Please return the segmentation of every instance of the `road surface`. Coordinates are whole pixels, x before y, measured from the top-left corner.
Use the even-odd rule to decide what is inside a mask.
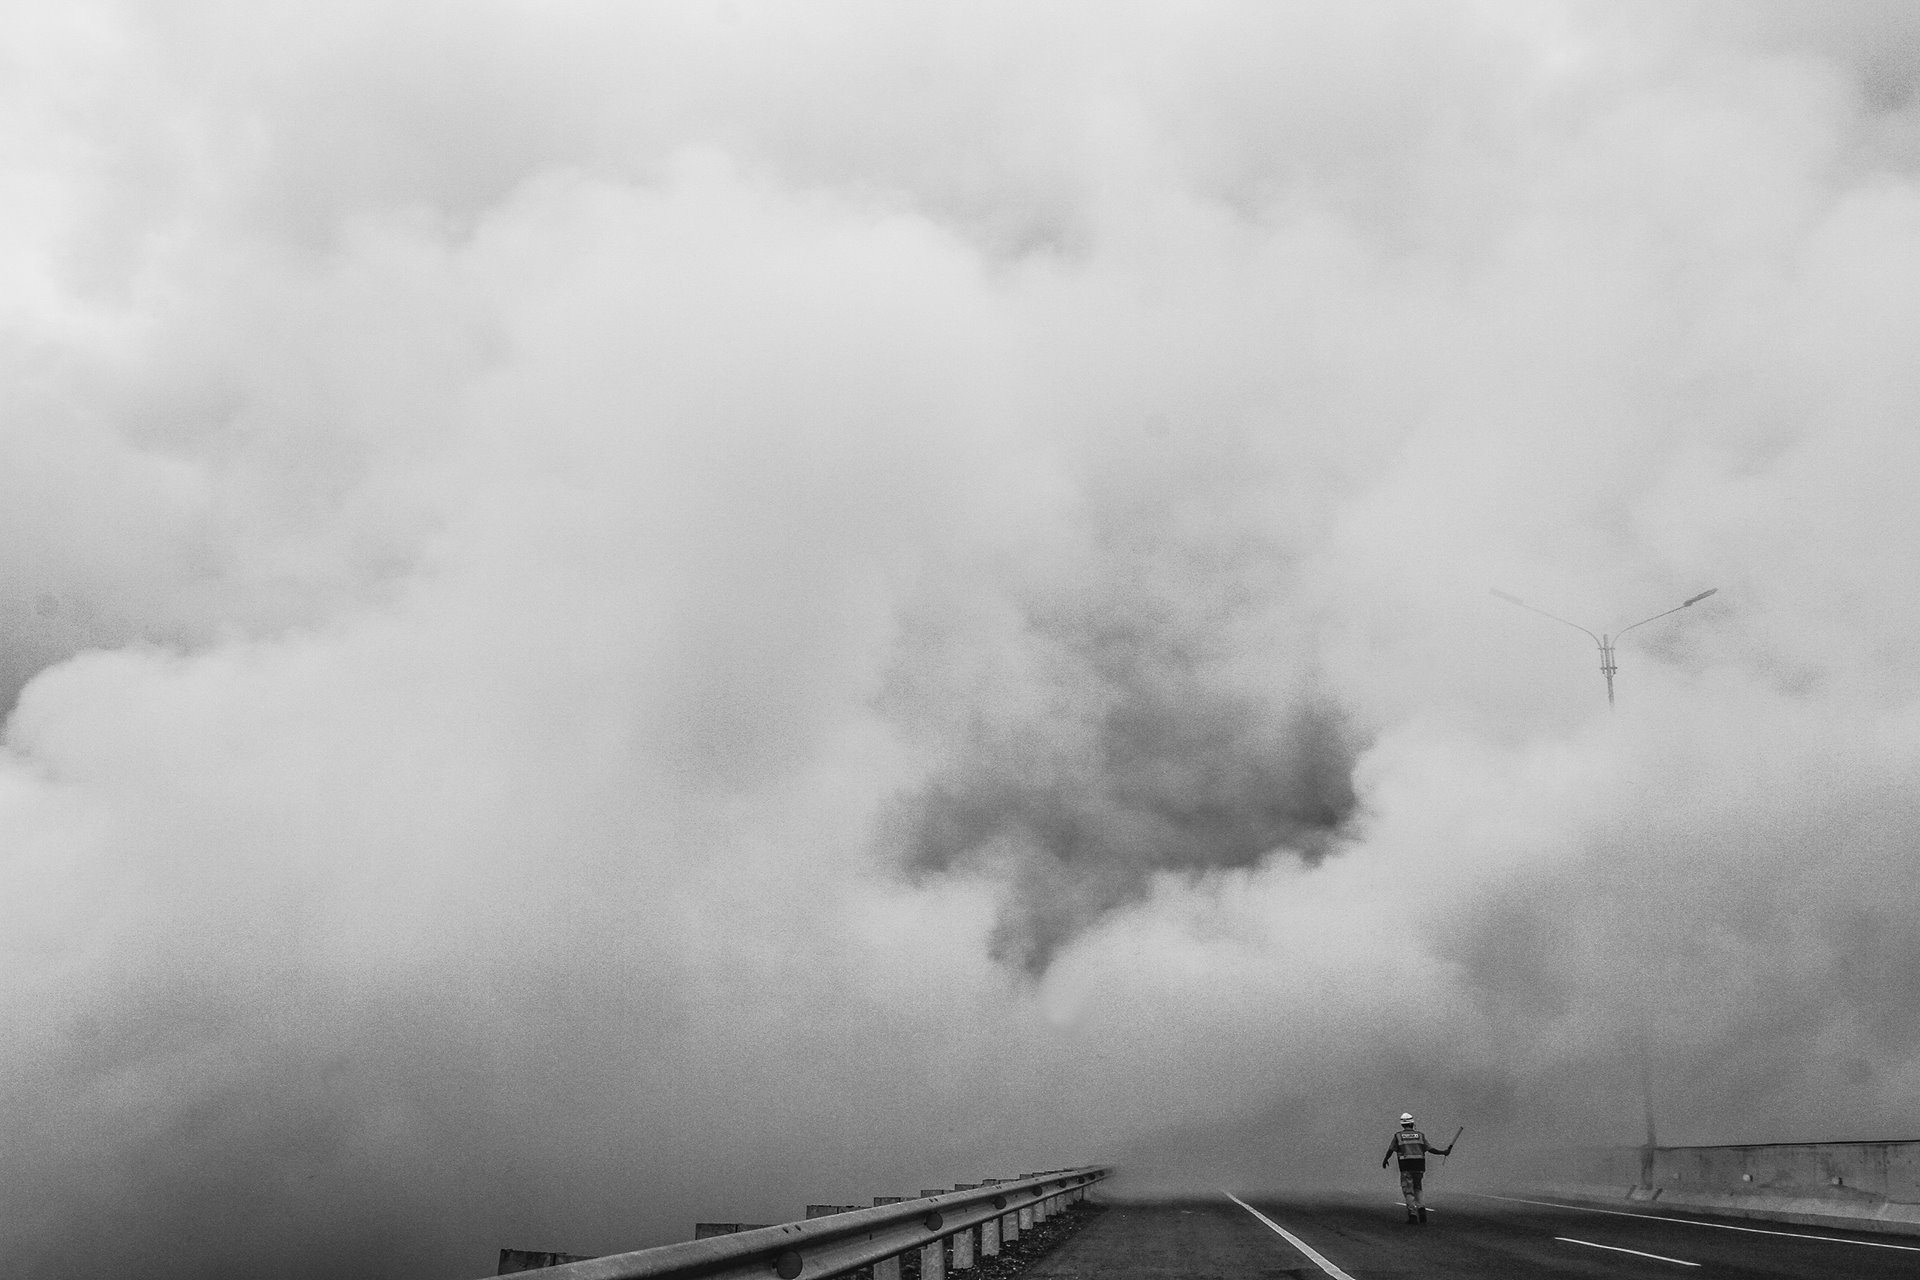
[[[1431,1216],[1426,1225],[1407,1225],[1396,1196],[1220,1197],[1166,1204],[1118,1204],[1026,1274],[1033,1280],[1367,1280],[1419,1277],[1524,1280],[1571,1277],[1631,1280],[1700,1277],[1763,1280],[1913,1280],[1920,1275],[1920,1237],[1890,1236],[1733,1219],[1600,1210],[1445,1191],[1430,1198]]]

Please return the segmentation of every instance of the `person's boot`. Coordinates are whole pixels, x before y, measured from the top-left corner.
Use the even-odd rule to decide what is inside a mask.
[[[1418,1211],[1418,1220],[1422,1223],[1426,1223],[1428,1214],[1426,1207],[1423,1204]]]

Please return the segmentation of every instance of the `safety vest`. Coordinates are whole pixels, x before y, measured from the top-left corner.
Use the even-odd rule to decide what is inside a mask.
[[[1424,1134],[1416,1129],[1403,1129],[1394,1135],[1393,1142],[1397,1150],[1398,1159],[1404,1160],[1423,1159],[1428,1146]]]

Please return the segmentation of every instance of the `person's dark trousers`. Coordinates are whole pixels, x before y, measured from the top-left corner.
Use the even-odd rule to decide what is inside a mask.
[[[1403,1166],[1400,1170],[1400,1183],[1409,1222],[1424,1220],[1425,1208],[1421,1195],[1424,1169],[1410,1168]]]

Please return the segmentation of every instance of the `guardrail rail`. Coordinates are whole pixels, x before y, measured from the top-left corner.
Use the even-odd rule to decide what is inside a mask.
[[[980,1227],[980,1253],[997,1254],[1001,1240],[1015,1240],[1021,1231],[1084,1196],[1085,1189],[1111,1173],[1105,1166],[1084,1166],[768,1227],[569,1263],[531,1273],[543,1280],[811,1280],[822,1280],[872,1266],[876,1280],[897,1278],[899,1257],[921,1249],[921,1280],[938,1280],[945,1274],[944,1241],[955,1239],[956,1270],[971,1264],[975,1229]]]

